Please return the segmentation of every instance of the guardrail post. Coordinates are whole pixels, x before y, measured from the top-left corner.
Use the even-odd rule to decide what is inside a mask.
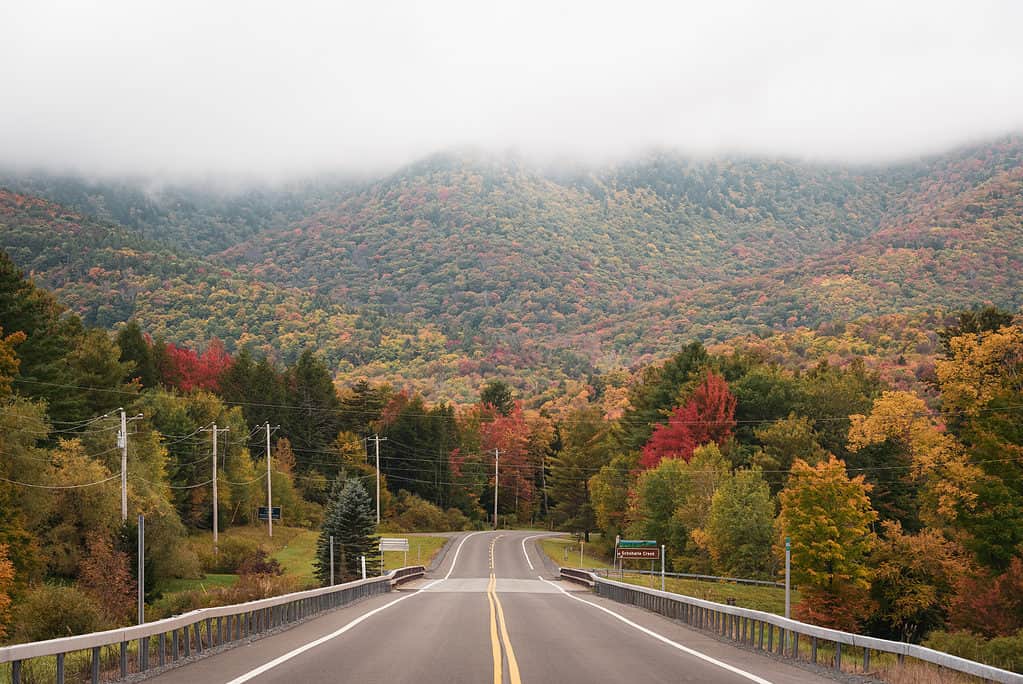
[[[223,617],[217,617],[217,646],[222,645],[224,641]]]
[[[870,647],[864,647],[863,663],[863,667],[864,673],[868,672],[870,667]]]
[[[178,630],[175,628],[172,632],[172,661],[177,661],[179,658],[180,645],[179,644]]]
[[[147,671],[149,666],[149,637],[142,637],[139,641],[139,670],[143,672]]]
[[[120,675],[122,679],[128,675],[128,664],[127,660],[128,652],[128,642],[123,640],[120,644]]]
[[[14,660],[11,664],[11,670],[12,684],[21,684],[21,674],[22,664],[20,660]]]
[[[812,635],[811,640],[811,662],[815,664],[817,663],[817,637]]]
[[[166,657],[165,653],[166,649],[166,633],[161,632],[158,637],[158,665],[162,668],[166,663]]]
[[[841,643],[836,641],[835,664],[835,670],[841,670]]]
[[[99,684],[101,649],[101,647],[92,647],[91,677],[92,684]]]
[[[184,649],[184,657],[186,658],[190,657],[191,653],[191,631],[187,625],[183,628],[182,633]]]
[[[64,684],[65,680],[65,653],[59,653],[56,657],[56,680],[57,684]]]
[[[770,625],[768,629],[767,648],[768,653],[773,652],[773,648],[774,626]]]
[[[799,658],[799,632],[793,631],[793,642],[792,653],[794,658],[798,660]]]

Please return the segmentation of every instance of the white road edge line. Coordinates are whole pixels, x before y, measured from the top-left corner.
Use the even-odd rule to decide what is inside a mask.
[[[546,535],[534,535],[522,539],[522,550],[531,571],[535,569],[530,559],[526,550],[525,543],[526,541],[540,537]]]
[[[719,667],[734,673],[759,684],[773,684],[765,679],[678,643],[638,624],[619,614],[607,608],[575,596],[556,584],[538,576],[540,580],[555,587],[567,597],[591,606],[604,612],[642,632],[658,640],[679,650]]]
[[[357,618],[335,631],[284,654],[230,681],[226,684],[242,684],[307,651],[341,635],[353,628],[368,618],[402,601],[412,597],[449,578],[452,573],[463,545],[470,537],[482,532],[472,532],[464,537],[459,544],[453,557],[451,566],[445,576],[421,588],[416,592],[400,597]]]

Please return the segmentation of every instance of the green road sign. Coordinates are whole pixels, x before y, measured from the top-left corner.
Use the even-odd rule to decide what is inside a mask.
[[[660,548],[656,540],[620,540],[618,544],[618,548]]]

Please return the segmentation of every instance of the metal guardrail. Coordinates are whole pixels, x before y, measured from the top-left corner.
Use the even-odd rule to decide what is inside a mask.
[[[0,647],[0,666],[8,663],[11,684],[22,684],[30,661],[42,658],[55,658],[55,669],[48,666],[45,680],[65,684],[68,656],[83,653],[89,664],[85,680],[98,684],[101,680],[110,681],[148,671],[154,664],[160,667],[212,648],[250,637],[303,620],[318,613],[348,605],[369,596],[390,592],[392,587],[426,574],[424,566],[410,566],[377,577],[238,604],[200,609],[159,621],[94,633],[43,641]],[[103,648],[118,648],[118,664],[110,671],[103,667]]]
[[[863,670],[869,671],[872,653],[887,653],[896,655],[901,664],[905,658],[911,658],[954,671],[1005,684],[1023,684],[1023,675],[1004,670],[917,645],[865,636],[816,626],[769,613],[727,605],[614,581],[586,571],[561,568],[562,578],[580,582],[582,574],[588,575],[598,595],[647,609],[701,630],[710,631],[752,648],[788,657],[800,658],[800,637],[809,640],[809,658],[817,664],[820,646],[832,644],[831,665],[841,670],[843,645],[861,650]]]

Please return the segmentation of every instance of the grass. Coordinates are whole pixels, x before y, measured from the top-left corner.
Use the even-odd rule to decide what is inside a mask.
[[[314,569],[313,565],[315,557],[316,545],[319,533],[317,530],[310,530],[298,528],[290,528],[295,531],[290,535],[285,543],[272,553],[272,557],[279,562],[286,575],[293,575],[299,578],[302,583],[315,582]]]
[[[580,541],[568,537],[550,537],[539,540],[544,551],[558,566],[579,567],[579,559]],[[583,554],[582,565],[586,568],[610,568],[609,560],[590,553],[587,549],[595,549],[593,545],[583,544]]]
[[[169,594],[186,591],[199,590],[204,590],[220,587],[229,587],[234,585],[238,579],[238,575],[234,574],[219,574],[211,573],[200,579],[169,579],[161,583],[161,589],[165,594]]]

